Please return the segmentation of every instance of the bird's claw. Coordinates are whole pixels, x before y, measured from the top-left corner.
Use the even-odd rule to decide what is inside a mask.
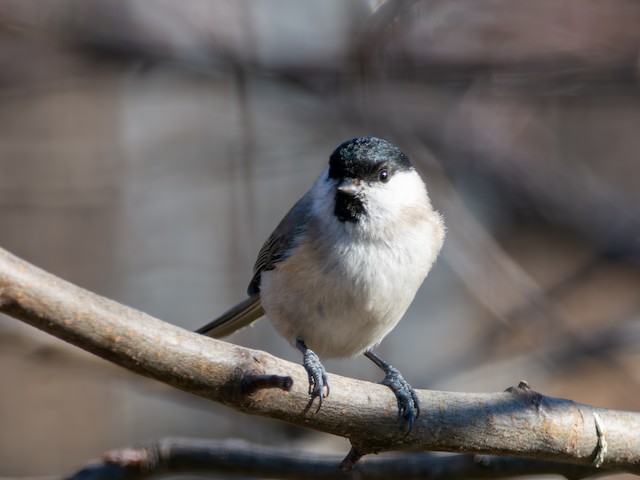
[[[415,419],[419,417],[420,413],[420,404],[419,399],[415,391],[407,381],[406,381],[398,370],[390,365],[387,365],[385,369],[385,378],[379,383],[388,387],[392,390],[396,397],[398,406],[398,417],[407,424],[407,428],[406,435],[410,432],[413,426]]]
[[[306,349],[303,358],[303,365],[308,375],[310,401],[307,410],[311,406],[316,397],[319,401],[316,413],[320,410],[323,402],[323,398],[329,397],[329,386],[327,373],[318,356],[311,349]]]

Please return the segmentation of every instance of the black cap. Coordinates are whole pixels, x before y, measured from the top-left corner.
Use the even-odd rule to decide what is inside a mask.
[[[394,171],[411,170],[413,167],[409,159],[399,148],[387,141],[374,137],[358,137],[347,141],[338,146],[330,156],[329,165],[329,177],[334,179],[351,178],[367,179],[370,175],[375,175],[380,165],[384,163]]]

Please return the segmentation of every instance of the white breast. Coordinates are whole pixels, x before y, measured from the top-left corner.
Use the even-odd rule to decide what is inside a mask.
[[[312,189],[312,221],[293,254],[274,269],[262,272],[261,299],[267,315],[278,332],[291,342],[300,338],[321,357],[345,357],[357,355],[379,343],[395,326],[404,314],[429,271],[442,245],[444,229],[440,215],[432,209],[423,183],[415,172],[399,172],[388,184],[371,186],[367,193],[367,215],[357,223],[341,222],[333,215],[333,185],[323,174]]]

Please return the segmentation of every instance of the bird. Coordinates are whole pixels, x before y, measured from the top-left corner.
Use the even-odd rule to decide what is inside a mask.
[[[348,358],[363,354],[375,363],[386,375],[380,383],[390,388],[396,396],[400,421],[411,429],[420,412],[420,403],[415,391],[398,370],[373,351],[402,318],[435,262],[444,241],[445,229],[442,217],[432,206],[425,184],[409,159],[398,147],[387,141],[373,136],[353,138],[342,143],[330,155],[328,164],[313,185],[286,214],[259,251],[247,292],[249,297],[195,332],[215,338],[223,338],[266,315],[277,332],[302,353],[309,382],[309,407],[318,398],[318,412],[329,393],[328,376],[320,358]]]

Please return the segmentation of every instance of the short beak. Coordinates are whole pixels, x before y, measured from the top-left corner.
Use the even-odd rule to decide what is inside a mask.
[[[353,179],[349,178],[345,178],[339,182],[337,186],[337,190],[347,195],[354,196],[358,195],[362,191],[362,187],[356,184]]]

